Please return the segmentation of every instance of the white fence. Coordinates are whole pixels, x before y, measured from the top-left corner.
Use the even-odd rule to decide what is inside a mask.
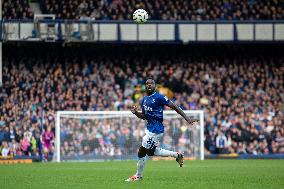
[[[187,43],[220,42],[238,43],[245,42],[284,42],[284,21],[246,22],[229,21],[211,22],[192,22],[182,21],[172,22],[150,21],[146,24],[136,24],[130,21],[92,21],[88,22],[84,21],[67,21],[51,20],[49,21],[4,21],[2,28],[2,39],[6,41],[61,41],[80,42],[84,41],[89,42],[108,42],[119,43],[123,42],[148,43],[161,43],[165,42],[170,43]]]

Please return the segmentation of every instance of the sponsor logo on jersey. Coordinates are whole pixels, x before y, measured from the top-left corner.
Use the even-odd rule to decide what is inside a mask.
[[[151,107],[147,106],[144,104],[143,103],[144,110],[147,111],[153,111],[153,109]]]

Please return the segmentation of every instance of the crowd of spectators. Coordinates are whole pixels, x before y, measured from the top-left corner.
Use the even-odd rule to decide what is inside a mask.
[[[142,120],[129,118],[129,115],[120,116],[114,115],[107,115],[109,118],[103,119],[101,118],[107,116],[103,114],[98,114],[90,116],[83,113],[73,116],[67,114],[67,119],[63,115],[60,121],[61,129],[61,141],[63,145],[61,147],[61,156],[62,160],[72,160],[76,159],[79,160],[94,159],[95,156],[98,159],[112,158],[113,159],[129,159],[136,158],[137,154],[137,149],[141,144],[142,139],[145,134],[145,122]],[[170,119],[168,118],[164,120],[165,130],[165,134],[162,142],[160,145],[165,148],[178,151],[183,151],[186,156],[197,157],[200,155],[200,140],[198,140],[200,135],[199,131],[195,130],[194,131],[187,127],[185,121],[180,116],[174,117]]]
[[[14,19],[33,19],[33,12],[30,7],[28,1],[29,0],[3,0],[2,3],[2,18],[7,20]]]
[[[215,0],[208,1],[206,0],[158,0],[154,1],[138,0],[77,0],[73,1],[67,0],[45,0],[42,4],[42,9],[44,13],[56,14],[56,17],[62,19],[75,19],[108,20],[128,20],[132,19],[132,14],[137,8],[142,8],[148,11],[151,19],[162,20],[279,20],[284,19],[284,2],[280,0],[221,0],[223,1]]]
[[[184,110],[205,110],[205,144],[206,154],[223,153],[254,154],[284,153],[284,121],[283,117],[284,109],[284,59],[276,57],[244,56],[240,53],[232,56],[220,54],[224,49],[217,51],[215,55],[207,55],[207,51],[198,50],[200,55],[183,53],[176,49],[165,55],[163,49],[157,50],[145,47],[120,47],[119,52],[110,54],[108,49],[94,49],[85,47],[65,50],[60,47],[56,49],[23,51],[19,49],[11,54],[7,54],[4,59],[3,76],[3,86],[0,90],[0,140],[4,150],[8,146],[14,155],[37,155],[40,150],[41,136],[49,128],[53,133],[55,128],[55,119],[54,115],[57,110],[92,110],[129,110],[129,106],[139,101],[143,95],[143,83],[148,76],[154,77],[167,95]],[[91,151],[94,154],[112,156],[123,154],[128,150],[128,154],[132,155],[139,145],[143,135],[144,123],[137,121],[127,126],[119,126],[115,120],[102,122],[93,120],[86,121],[77,125],[78,120],[67,119],[62,121],[62,140],[61,153],[67,155],[76,155]],[[162,144],[172,149],[184,149],[189,148],[190,132],[183,124],[179,124],[171,131],[167,128]],[[188,150],[187,155],[191,155],[192,151]]]
[[[151,19],[160,20],[284,20],[284,4],[282,0],[210,0],[158,0],[154,1],[140,0],[42,0],[40,4],[42,13],[47,14],[55,14],[57,19],[95,20],[132,20],[132,14],[136,9],[141,8],[147,10]],[[19,19],[32,18],[33,14],[29,7],[27,0],[18,0],[14,1],[10,0],[3,0],[3,18],[8,19]]]

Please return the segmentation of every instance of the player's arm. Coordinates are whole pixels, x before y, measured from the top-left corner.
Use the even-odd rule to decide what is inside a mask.
[[[138,109],[138,108],[135,104],[133,107],[132,105],[131,112],[139,118],[145,120],[146,120],[146,117],[143,112],[139,112]]]
[[[186,115],[176,104],[171,101],[170,100],[168,104],[166,104],[166,105],[177,112],[179,114],[190,124],[194,124],[192,123],[197,122],[200,120],[190,118],[187,116]]]

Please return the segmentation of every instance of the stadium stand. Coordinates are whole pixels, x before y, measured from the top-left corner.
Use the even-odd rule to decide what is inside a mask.
[[[2,3],[2,15],[3,19],[9,20],[12,19],[33,19],[33,13],[29,5],[28,0],[3,0]]]
[[[284,20],[284,5],[283,1],[277,0],[240,0],[236,1],[226,0],[221,1],[215,0],[211,1],[201,0],[190,0],[186,1],[182,0],[161,0],[153,1],[131,0],[132,1],[124,0],[77,0],[73,1],[67,0],[42,0],[40,4],[42,13],[47,14],[55,14],[57,19],[93,20],[132,20],[132,13],[138,8],[143,8],[148,11],[151,19],[160,20],[241,20]],[[7,0],[3,0],[3,19],[33,19],[33,13],[27,0],[19,0],[15,1]]]
[[[154,1],[134,0],[128,1],[130,0],[77,0],[73,1],[67,0],[43,0],[41,4],[43,13],[56,14],[57,19],[79,19],[84,20],[88,19],[95,20],[130,20],[135,9],[140,8],[147,10],[151,18],[151,19],[164,20],[280,20],[284,19],[284,5],[283,1],[277,0],[237,0],[239,1],[225,0],[222,1],[216,0],[209,1],[205,0],[158,0]]]
[[[281,53],[266,56],[268,49],[262,51],[258,48],[259,56],[246,49],[232,50],[223,47],[209,52],[204,48],[188,49],[188,47],[142,47],[96,47],[64,48],[44,47],[40,48],[36,46],[23,50],[10,50],[6,47],[4,60],[3,75],[4,84],[0,91],[0,140],[3,150],[7,145],[2,141],[7,141],[11,153],[16,156],[39,156],[40,147],[40,134],[45,133],[49,126],[54,133],[55,125],[55,111],[60,110],[128,110],[130,105],[137,103],[143,94],[143,83],[148,76],[153,76],[162,87],[168,91],[173,100],[183,109],[203,109],[206,115],[205,120],[205,142],[206,154],[225,153],[256,154],[284,153],[284,130],[283,126],[284,100],[284,66],[284,59]],[[129,143],[140,143],[144,127],[139,124],[129,128],[122,128],[113,133],[115,123],[101,123],[101,128],[91,128],[92,122],[88,122],[83,128],[76,127],[83,133],[61,133],[64,144],[60,152],[67,155],[94,153],[98,155],[113,157],[129,150],[137,150],[129,148]],[[162,144],[180,150],[186,149],[187,129],[179,125],[177,129],[167,131]],[[43,109],[45,110],[43,123],[40,119]],[[94,144],[91,149],[83,144],[87,143]],[[69,121],[69,125],[77,125],[76,121]],[[107,53],[112,49],[117,49],[117,52]],[[52,155],[53,148],[49,148]]]

